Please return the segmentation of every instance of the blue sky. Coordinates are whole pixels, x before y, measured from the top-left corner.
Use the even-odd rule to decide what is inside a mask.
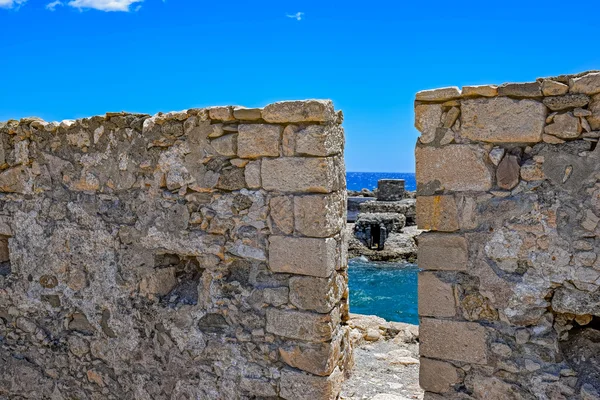
[[[210,105],[237,104],[252,107],[283,99],[330,98],[344,111],[347,136],[346,161],[348,171],[410,172],[414,170],[414,144],[418,134],[413,126],[413,98],[418,90],[445,86],[533,80],[538,77],[600,68],[600,45],[598,41],[600,2],[590,1],[572,10],[562,1],[390,1],[265,1],[143,0],[0,0],[0,73],[3,81],[0,93],[0,120],[35,115],[51,121],[123,110],[151,113]]]

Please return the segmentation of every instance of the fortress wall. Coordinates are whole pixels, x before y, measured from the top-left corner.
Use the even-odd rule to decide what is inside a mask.
[[[329,101],[312,100],[274,103],[263,108],[217,107],[149,115],[118,113],[50,124],[34,117],[0,123],[0,399],[335,399],[351,358],[345,321],[348,316],[347,263],[342,235],[346,203],[342,116]]]
[[[430,230],[419,239],[419,265],[422,269],[419,282],[421,385],[427,392],[425,399],[598,399],[600,391],[600,237],[600,145],[600,72],[539,79],[535,82],[449,88],[418,92],[415,104],[416,127],[422,132],[416,148],[416,173],[418,186],[417,217],[419,228]]]

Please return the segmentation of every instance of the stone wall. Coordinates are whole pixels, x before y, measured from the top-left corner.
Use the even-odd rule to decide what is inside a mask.
[[[419,266],[423,269],[419,282],[421,385],[427,392],[425,399],[599,399],[600,387],[600,225],[600,106],[600,72],[540,79],[527,83],[449,88],[419,92],[415,98],[416,126],[422,133],[416,148],[418,194],[417,218],[420,228],[430,230],[419,239]]]
[[[351,359],[345,322],[348,317],[346,256],[341,233],[345,220],[345,187],[342,116],[329,101],[278,102],[261,109],[218,107],[150,115],[117,113],[54,124],[31,118],[0,123],[0,399],[335,399]]]

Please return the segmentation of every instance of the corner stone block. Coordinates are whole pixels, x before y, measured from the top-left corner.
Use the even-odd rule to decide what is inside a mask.
[[[518,100],[507,97],[498,97],[494,98],[486,98],[466,99],[462,101],[461,112],[461,136],[476,141],[496,143],[536,143],[541,142],[546,118],[547,109],[541,102],[529,99]]]
[[[304,373],[300,371],[290,369],[283,370],[281,374],[280,387],[280,395],[283,399],[290,400],[336,400],[339,394],[343,380],[343,374],[337,367],[329,377],[321,377]]]
[[[427,318],[422,318],[420,326],[420,354],[425,357],[465,362],[476,364],[487,364],[487,336],[486,329],[482,326],[476,323],[468,322],[460,322]]]
[[[339,185],[339,179],[336,169],[334,159],[330,157],[326,158],[283,157],[276,159],[264,159],[262,162],[262,169],[261,173],[263,188],[266,190],[270,190],[286,192],[300,192],[329,193],[338,189]]]
[[[458,210],[454,196],[450,195],[440,195],[436,196],[417,196],[416,203],[416,214],[417,224],[419,229],[449,232],[457,231],[459,229]]]
[[[468,257],[466,240],[462,235],[430,233],[422,233],[418,238],[418,260],[420,269],[427,270],[467,271],[467,261]]]
[[[461,382],[460,374],[459,374],[458,369],[451,364],[446,362],[421,357],[420,362],[419,380],[421,388],[427,391],[438,393],[447,393],[455,385]]]
[[[418,146],[416,150],[416,176],[417,184],[421,187],[436,185],[429,189],[440,189],[454,191],[486,191],[492,188],[493,176],[485,162],[488,153],[478,145],[451,145],[439,148]]]
[[[269,308],[266,312],[266,317],[267,321],[266,328],[267,332],[286,338],[302,340],[312,342],[326,342],[332,340],[336,329],[340,321],[340,316],[337,309],[328,314],[321,314],[292,310],[284,310],[273,308]]]
[[[240,124],[238,127],[238,157],[243,158],[276,157],[280,156],[279,148],[280,140],[283,128],[277,125],[261,124]]]
[[[271,236],[269,250],[269,264],[270,268],[273,272],[286,273],[319,277],[324,278],[329,277],[335,269],[336,263],[336,251],[337,243],[335,239],[331,238],[324,239],[308,238],[298,238],[282,236]]]
[[[299,308],[305,310],[314,311],[320,313],[327,313],[331,311],[341,299],[346,289],[346,284],[345,280],[341,274],[337,274],[330,278],[320,278],[304,276],[291,277],[289,282],[290,296],[290,303]]]
[[[346,206],[342,195],[336,193],[331,195],[320,195],[300,196],[294,197],[294,219],[296,232],[308,237],[330,237],[340,232],[344,225],[344,210]]]
[[[441,317],[454,317],[456,314],[455,300],[454,295],[453,286],[440,280],[433,272],[425,271],[419,272],[418,285],[418,311],[420,316]]]
[[[323,343],[312,343],[288,341],[279,348],[280,355],[283,361],[290,366],[320,376],[326,376],[331,374],[335,368],[340,358],[341,352],[341,344],[343,335],[340,331],[332,341]]]
[[[344,145],[344,131],[341,126],[332,124],[328,125],[316,125],[300,126],[296,129],[295,136],[295,151],[298,155],[321,156],[328,156],[338,154],[342,152]]]
[[[333,104],[330,100],[307,100],[303,101],[286,101],[274,103],[267,106],[263,109],[262,116],[265,121],[271,123],[287,123],[310,122],[337,122],[337,116]]]

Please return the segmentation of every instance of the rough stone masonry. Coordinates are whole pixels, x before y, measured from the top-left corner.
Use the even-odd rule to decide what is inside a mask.
[[[0,123],[0,399],[335,399],[352,360],[345,322],[348,318],[347,265],[342,229],[345,221],[345,187],[342,116],[329,101],[312,100],[274,103],[262,109],[219,107],[149,115],[118,113],[50,124],[34,117]]]
[[[428,399],[569,399],[600,400],[600,145],[600,72],[539,79],[535,82],[449,88],[418,92],[415,103],[416,127],[422,132],[416,150],[418,194],[417,219],[420,228],[430,230],[420,237],[418,258],[420,267],[419,294],[421,371],[420,381]]]

